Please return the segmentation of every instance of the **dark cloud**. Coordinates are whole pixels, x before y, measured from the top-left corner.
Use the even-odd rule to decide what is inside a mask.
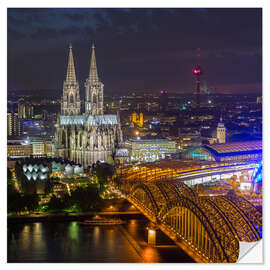
[[[24,19],[18,19],[18,18],[14,16],[10,16],[8,17],[9,25],[16,26],[21,25],[26,23]]]
[[[66,17],[72,21],[77,22],[83,22],[86,18],[85,14],[65,14]]]
[[[83,29],[79,28],[81,27],[74,26],[73,26],[59,30],[59,34],[62,35],[66,36],[70,36],[74,35],[73,36],[82,34],[83,33]]]
[[[196,60],[196,48],[201,47],[201,63],[205,69],[204,77],[210,85],[215,86],[222,85],[235,86],[241,83],[253,85],[261,83],[262,45],[262,34],[261,9],[244,8],[234,9],[196,9],[186,8],[164,9],[159,8],[151,9],[141,8],[129,9],[93,9],[48,8],[44,9],[8,9],[8,41],[12,46],[12,50],[8,57],[8,62],[12,71],[9,77],[9,85],[22,85],[22,81],[18,79],[18,74],[23,74],[22,65],[15,65],[18,55],[22,55],[21,63],[26,55],[31,59],[39,57],[40,61],[44,64],[33,69],[39,68],[42,75],[38,80],[34,70],[32,78],[28,72],[26,85],[32,88],[61,86],[64,75],[69,42],[72,41],[76,63],[76,69],[81,85],[89,72],[90,46],[91,42],[95,42],[99,73],[108,92],[131,89],[156,89],[165,88],[172,91],[192,89],[194,81],[190,71]],[[58,63],[57,69],[52,71],[48,58]],[[49,53],[46,46],[50,46]],[[53,76],[48,74],[53,71]]]
[[[57,37],[58,35],[57,31],[53,28],[38,28],[32,35],[31,33],[31,38],[36,39],[46,40],[47,39],[53,39]]]
[[[11,42],[12,40],[17,41],[25,38],[26,36],[25,34],[18,31],[14,29],[10,28],[8,30],[8,38]]]
[[[9,21],[11,24],[14,23],[19,23],[27,24],[39,22],[41,23],[46,21],[48,18],[48,13],[50,13],[50,9],[27,8],[9,8],[8,11],[8,21],[11,17],[11,21]]]

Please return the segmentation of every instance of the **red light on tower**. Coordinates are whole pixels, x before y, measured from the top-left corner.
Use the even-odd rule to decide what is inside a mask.
[[[200,72],[199,71],[198,69],[193,69],[193,74],[196,75]]]
[[[202,70],[200,66],[196,66],[192,71],[194,75],[201,75],[202,74]]]
[[[200,64],[200,48],[197,48],[198,63],[192,70],[193,75],[197,76],[196,77],[196,87],[197,85],[196,94],[196,105],[199,109],[200,105],[200,77],[203,73],[202,69],[199,64]]]
[[[200,77],[203,73],[202,68],[198,65],[196,65],[192,70],[193,75],[197,76],[196,77],[196,86],[197,84],[196,95],[197,99],[196,104],[197,107],[200,107]]]

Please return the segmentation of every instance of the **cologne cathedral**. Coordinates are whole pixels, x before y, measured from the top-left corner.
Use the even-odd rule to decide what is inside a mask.
[[[107,114],[103,114],[103,91],[104,85],[99,79],[97,69],[94,44],[92,47],[92,51],[89,75],[85,82],[85,100],[84,104],[85,112],[81,112],[81,102],[79,88],[79,84],[76,78],[74,62],[72,50],[72,46],[70,44],[69,51],[68,64],[66,78],[63,84],[63,94],[61,100],[61,113],[57,119],[56,130],[56,156],[81,164],[85,167],[91,165],[97,161],[106,161],[109,156],[113,156],[117,148],[122,142],[122,135],[119,115]]]

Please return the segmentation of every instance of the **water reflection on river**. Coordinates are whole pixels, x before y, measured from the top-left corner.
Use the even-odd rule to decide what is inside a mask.
[[[24,224],[8,224],[8,262],[191,262],[192,260],[185,254],[177,248],[152,248],[146,245],[146,232],[145,228],[146,220],[128,220],[127,224],[122,227],[130,235],[129,240],[118,226],[84,226],[75,221],[71,222],[59,222],[53,223],[48,222],[40,223],[40,222]],[[140,249],[138,249],[130,239],[135,239]],[[161,235],[160,240],[165,243],[168,239]]]

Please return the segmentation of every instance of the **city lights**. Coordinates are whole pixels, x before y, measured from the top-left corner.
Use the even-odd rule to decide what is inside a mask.
[[[163,9],[147,8],[39,8],[7,7],[8,70],[7,83],[7,183],[7,263],[55,262],[64,263],[131,263],[169,263],[239,263],[263,238],[263,167],[263,115],[261,63],[262,59],[262,8],[167,8]]]

